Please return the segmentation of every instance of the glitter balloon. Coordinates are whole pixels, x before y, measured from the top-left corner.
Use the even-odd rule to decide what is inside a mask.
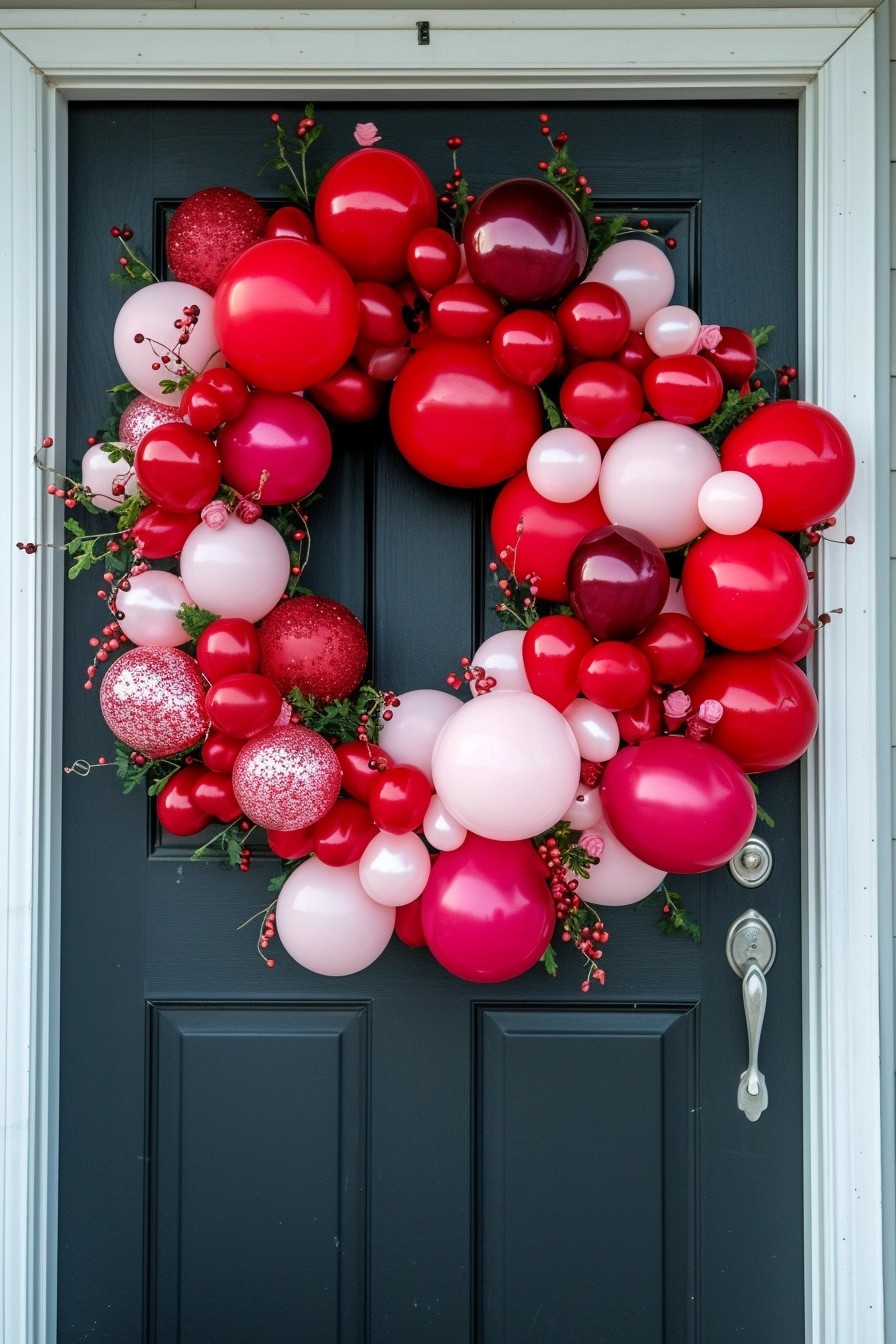
[[[361,684],[369,652],[364,627],[348,608],[331,599],[306,595],[285,600],[265,617],[259,629],[262,651],[262,673],[273,681],[285,696],[294,686],[324,704],[349,695]]]
[[[232,781],[235,797],[247,817],[256,824],[276,830],[295,830],[315,823],[329,811],[338,796],[342,775],[336,754],[322,736],[300,725],[270,729],[253,737],[239,752],[233,767]]]
[[[195,659],[178,649],[144,645],[128,651],[118,658],[104,674],[100,690],[100,706],[104,719],[114,735],[131,748],[155,760],[198,743],[210,726],[205,707],[206,688]]]
[[[135,450],[144,436],[152,429],[179,420],[178,406],[160,403],[141,393],[128,404],[121,416],[119,428],[119,437],[130,449]]]
[[[254,199],[241,191],[227,187],[211,187],[191,195],[174,212],[167,231],[166,248],[169,268],[176,279],[197,286],[212,295],[226,266],[249,246],[264,237],[268,219],[267,211]]]

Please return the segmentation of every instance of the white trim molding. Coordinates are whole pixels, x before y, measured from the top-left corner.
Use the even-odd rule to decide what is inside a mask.
[[[491,99],[549,90],[555,98],[798,97],[801,102],[804,346],[800,362],[808,393],[848,423],[858,449],[859,474],[842,523],[858,539],[853,547],[825,546],[819,581],[819,606],[846,609],[820,642],[814,669],[822,696],[822,729],[806,767],[806,875],[804,935],[808,1338],[815,1344],[884,1344],[879,906],[889,901],[889,740],[888,524],[886,379],[878,377],[887,342],[888,257],[881,249],[879,216],[888,207],[876,130],[886,92],[880,18],[869,8],[432,11],[430,46],[419,47],[412,11],[187,9],[0,10],[0,287],[8,316],[0,328],[0,602],[8,613],[9,635],[0,644],[0,684],[8,688],[0,719],[0,811],[7,839],[0,863],[0,1335],[19,1344],[43,1344],[54,1337],[56,1005],[60,855],[58,849],[60,591],[58,569],[46,555],[25,559],[13,543],[46,538],[54,524],[30,456],[45,435],[63,434],[66,126],[69,100],[88,98],[209,98],[373,92],[399,98],[470,92]]]

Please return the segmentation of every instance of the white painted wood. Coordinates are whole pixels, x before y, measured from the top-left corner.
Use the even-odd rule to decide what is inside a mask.
[[[548,28],[525,10],[513,16],[440,14],[455,71],[438,50],[396,54],[396,31],[409,15],[365,13],[363,38],[350,46],[350,13],[180,12],[142,12],[0,11],[0,117],[0,288],[16,321],[0,328],[0,413],[6,433],[0,473],[0,600],[7,600],[14,640],[0,646],[0,683],[11,688],[0,716],[0,811],[9,839],[0,863],[0,1141],[0,1261],[3,1337],[19,1344],[40,1344],[53,1337],[54,1003],[58,869],[55,822],[60,765],[54,720],[59,701],[54,672],[60,641],[58,577],[10,547],[48,525],[46,500],[29,464],[32,445],[53,428],[64,328],[63,226],[64,122],[68,96],[168,96],[173,90],[227,97],[250,91],[319,93],[353,89],[397,94],[474,89],[494,98],[524,87],[609,96],[802,94],[804,154],[804,376],[813,395],[850,423],[860,453],[859,477],[842,524],[860,538],[854,548],[825,547],[821,602],[847,609],[820,641],[816,672],[823,694],[822,736],[807,765],[806,896],[807,1293],[812,1344],[883,1344],[877,904],[887,897],[889,770],[881,764],[889,740],[887,603],[883,600],[889,491],[880,486],[886,458],[878,352],[885,350],[886,252],[878,238],[874,136],[875,35],[866,10],[776,10],[704,11],[612,11],[551,14]]]

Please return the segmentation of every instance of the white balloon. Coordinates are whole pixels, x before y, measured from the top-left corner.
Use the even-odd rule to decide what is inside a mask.
[[[123,459],[114,463],[101,443],[89,447],[82,460],[82,484],[91,494],[91,502],[98,508],[104,511],[118,510],[125,498],[134,494],[139,486],[133,468]],[[122,444],[108,444],[112,448],[127,447]],[[115,495],[113,489],[116,485],[123,488]]]
[[[652,352],[660,357],[674,356],[691,353],[700,335],[701,325],[700,316],[690,308],[679,305],[673,305],[658,310],[649,317],[644,327],[644,337]]]
[[[346,976],[363,969],[379,957],[387,945],[394,929],[395,911],[371,899],[360,884],[358,863],[336,867],[324,865],[316,856],[307,860],[288,877],[281,890],[276,907],[277,934],[287,953],[301,965],[320,975]]]
[[[431,874],[431,864],[427,847],[416,833],[392,834],[381,832],[369,842],[360,860],[359,879],[364,889],[372,899],[386,906],[396,907],[408,904],[422,894]]]
[[[635,903],[650,895],[666,877],[666,873],[645,863],[626,849],[609,828],[602,817],[593,829],[605,844],[599,861],[590,868],[587,876],[579,879],[578,893],[586,903],[602,906],[619,906]]]
[[[564,426],[546,431],[536,440],[529,452],[527,462],[527,472],[530,483],[540,496],[553,502],[567,503],[582,499],[593,490],[598,480],[601,464],[601,455],[598,446],[590,436],[572,427]]]
[[[434,794],[427,809],[423,824],[423,831],[427,841],[438,851],[452,851],[460,847],[467,835],[467,830],[447,810],[438,795]]]
[[[705,525],[715,532],[727,535],[736,535],[747,531],[757,523],[763,508],[763,498],[760,486],[751,476],[737,471],[722,471],[704,484],[698,495],[698,509]]]
[[[177,281],[163,281],[143,287],[127,299],[118,314],[113,333],[115,354],[124,375],[138,390],[158,403],[180,405],[182,390],[166,393],[161,390],[161,380],[176,379],[175,367],[182,354],[185,364],[196,372],[223,365],[214,328],[214,298],[197,287]],[[174,324],[184,320],[184,309],[195,306],[199,311],[188,340],[182,347],[177,344],[182,330]]]
[[[400,703],[393,711],[392,719],[381,724],[378,738],[379,744],[396,764],[417,766],[425,775],[432,785],[432,754],[435,743],[444,725],[460,708],[462,703],[453,694],[429,689],[418,689],[402,693],[398,698]]]
[[[577,698],[570,703],[563,713],[574,734],[582,759],[591,762],[605,762],[617,754],[620,742],[620,733],[615,715],[609,710],[584,698]]]
[[[116,607],[122,614],[121,629],[133,644],[174,647],[187,643],[190,637],[179,620],[178,613],[183,603],[191,605],[193,600],[179,577],[166,571],[150,569],[130,578],[128,589],[119,588],[116,594]]]
[[[706,481],[721,471],[719,460],[713,448],[703,436],[691,427],[664,421],[652,421],[635,427],[617,438],[605,452],[598,489],[603,507],[613,525],[630,527],[644,534],[662,549],[676,548],[690,542],[705,529],[697,507],[698,494]]]
[[[180,567],[182,577],[196,605],[220,616],[239,617],[252,622],[258,621],[276,606],[284,591],[290,575],[290,554],[284,539],[272,525],[261,518],[247,525],[231,514],[222,528],[214,530],[202,522],[190,533],[182,549]]]
[[[522,650],[525,632],[521,630],[503,630],[487,638],[472,657],[472,666],[482,667],[487,677],[494,677],[496,682],[495,690],[531,690],[523,661]]]

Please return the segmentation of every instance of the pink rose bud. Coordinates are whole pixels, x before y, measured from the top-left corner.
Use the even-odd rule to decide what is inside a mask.
[[[696,353],[703,349],[714,351],[723,339],[720,327],[716,325],[702,325],[698,334],[692,353]]]
[[[687,736],[692,740],[700,742],[711,737],[713,728],[720,720],[723,714],[723,707],[720,702],[713,700],[707,700],[701,704],[696,714],[690,719],[687,729]]]
[[[229,514],[226,504],[220,500],[213,500],[201,510],[201,521],[212,530],[220,530],[225,527]]]
[[[685,720],[691,709],[691,698],[681,689],[672,691],[664,700],[663,704],[665,725],[668,732],[673,734]]]
[[[698,716],[709,725],[713,726],[721,720],[724,712],[724,707],[718,700],[709,699],[702,702],[698,710]]]
[[[586,831],[581,834],[579,844],[592,859],[599,859],[603,852],[605,847],[605,841],[596,831]]]
[[[249,524],[253,523],[262,515],[262,509],[260,504],[256,501],[246,498],[242,498],[236,504],[234,508],[234,513],[237,518],[244,523]]]
[[[383,138],[378,134],[376,125],[372,122],[355,124],[354,137],[359,146],[364,147],[370,147]]]

